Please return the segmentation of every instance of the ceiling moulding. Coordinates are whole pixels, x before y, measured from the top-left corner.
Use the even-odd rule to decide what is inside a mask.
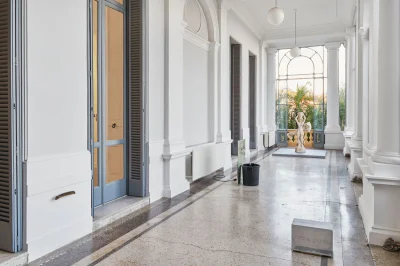
[[[332,24],[313,25],[315,26],[299,27],[297,29],[297,33],[298,39],[304,37],[320,35],[328,35],[340,33],[344,35],[346,32],[346,28],[344,24],[340,23],[330,23]],[[275,42],[281,40],[292,38],[293,40],[294,30],[295,29],[289,28],[285,29],[271,30],[265,32],[263,40],[270,42]]]
[[[302,47],[308,47],[315,46],[324,45],[327,43],[336,42],[343,43],[345,42],[345,38],[343,34],[337,34],[335,35],[324,35],[312,36],[300,38],[297,39],[297,46],[301,48]],[[281,40],[267,43],[269,48],[286,49],[291,49],[293,46],[293,39],[284,39],[286,40]]]
[[[236,3],[244,2],[242,1],[238,1],[234,0],[236,1],[229,2],[230,11],[234,13],[243,24],[254,34],[257,38],[261,40],[265,32],[265,31],[261,25],[255,20],[253,15],[247,10],[247,7],[241,4],[237,5]]]

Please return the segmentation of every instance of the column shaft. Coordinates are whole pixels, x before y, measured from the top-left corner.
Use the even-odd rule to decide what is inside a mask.
[[[267,94],[268,104],[267,102],[268,110],[268,130],[271,131],[275,131],[276,129],[276,57],[277,49],[275,48],[268,48],[267,65],[267,73],[268,71],[267,80]]]
[[[327,73],[328,78],[327,85],[327,125],[324,132],[340,132],[341,130],[339,124],[339,55],[339,51],[340,43],[330,43],[326,44],[327,50]]]
[[[399,78],[400,68],[400,55],[399,51],[400,43],[399,0],[386,0],[379,3],[379,29],[378,76],[378,87],[379,91],[377,95],[377,108],[378,112],[377,123],[377,155],[387,157],[386,159],[390,159],[392,163],[400,164],[400,140],[398,137],[400,134],[400,118],[399,120],[400,108],[399,100],[400,98],[400,82]]]

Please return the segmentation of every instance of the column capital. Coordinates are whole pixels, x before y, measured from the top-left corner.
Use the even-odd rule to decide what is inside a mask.
[[[277,52],[277,48],[269,48],[267,49],[268,55],[275,55]]]
[[[369,39],[369,28],[367,27],[360,27],[359,30],[359,34],[362,40],[364,41],[368,41]]]
[[[268,48],[267,41],[261,40],[260,42],[260,46],[263,48]]]
[[[326,43],[325,46],[328,50],[338,50],[341,45],[341,43],[339,42],[333,42],[329,43]]]

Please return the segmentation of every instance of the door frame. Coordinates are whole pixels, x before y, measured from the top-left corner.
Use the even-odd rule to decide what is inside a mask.
[[[143,17],[142,24],[142,32],[143,36],[142,45],[142,63],[143,67],[142,72],[142,108],[143,112],[142,117],[143,128],[142,133],[142,152],[143,156],[142,169],[142,179],[140,183],[140,188],[138,188],[138,182],[132,182],[129,169],[130,165],[128,161],[128,151],[130,143],[129,134],[129,122],[130,100],[126,99],[124,119],[125,133],[125,150],[124,155],[125,165],[124,169],[127,183],[127,195],[134,195],[139,194],[144,197],[149,195],[149,174],[148,170],[149,164],[149,140],[148,131],[149,125],[148,82],[148,45],[149,41],[148,32],[148,15],[149,5],[148,1],[143,1],[141,13]],[[87,55],[88,77],[88,110],[88,134],[87,138],[88,142],[88,150],[93,155],[93,151],[94,145],[92,137],[93,129],[93,77],[92,73],[93,69],[92,52],[93,35],[92,14],[93,0],[87,0]],[[130,12],[129,8],[131,0],[124,0],[125,12],[124,21],[125,19],[125,42],[124,40],[125,58],[129,57],[128,45],[129,39],[129,20]],[[129,89],[130,76],[129,71],[128,59],[125,60],[125,96],[129,97],[130,94]],[[93,175],[94,165],[93,156],[91,158],[92,184],[92,216],[94,217],[95,202],[94,183]],[[115,0],[109,0],[107,1],[117,3]]]
[[[98,0],[98,12],[97,19],[102,22],[97,24],[98,34],[98,62],[97,79],[98,88],[97,107],[98,127],[97,132],[98,144],[94,143],[93,138],[93,134],[94,130],[93,125],[93,108],[94,104],[93,95],[93,78],[92,74],[93,66],[92,46],[93,42],[93,19],[92,14],[93,4],[93,0],[89,4],[90,12],[89,19],[90,45],[88,53],[90,71],[89,92],[88,97],[90,101],[89,108],[90,106],[89,133],[90,151],[93,155],[94,148],[98,148],[98,187],[94,187],[93,171],[94,167],[94,156],[91,156],[92,166],[92,180],[93,192],[92,200],[94,206],[99,206],[123,196],[127,194],[128,179],[127,174],[127,127],[127,108],[125,108],[128,103],[126,75],[127,63],[126,57],[127,53],[127,38],[126,34],[127,8],[126,0],[123,6],[113,0]],[[124,104],[123,109],[123,139],[115,140],[107,140],[104,134],[107,130],[106,112],[107,108],[106,81],[107,76],[106,71],[106,35],[105,13],[108,7],[123,14],[123,30],[124,34],[123,47],[124,68],[123,85]],[[123,144],[124,177],[123,179],[107,184],[106,179],[107,148]],[[115,187],[116,192],[112,194],[106,191],[111,187]],[[114,191],[113,189],[108,191]]]
[[[11,153],[11,191],[13,191],[11,200],[12,204],[11,209],[11,233],[12,243],[11,252],[20,252],[24,247],[24,226],[23,222],[24,211],[23,206],[25,195],[23,191],[23,185],[26,181],[25,173],[26,173],[24,165],[26,161],[27,152],[26,139],[27,141],[26,108],[26,66],[25,62],[26,46],[26,2],[19,0],[9,0],[10,14],[10,31],[9,38],[10,52],[9,57],[10,71],[9,75],[10,85],[10,103],[12,107],[10,111]]]
[[[230,37],[230,56],[229,54],[230,62],[230,119],[231,139],[232,137],[231,150],[231,155],[238,156],[238,141],[243,139],[242,132],[241,133],[242,127],[242,56],[243,54],[242,45],[238,42],[232,37]],[[238,77],[239,81],[238,83],[239,89],[238,95],[235,94],[235,89],[234,87],[236,83],[234,82],[235,76],[236,67],[238,67],[239,73]],[[237,129],[235,126],[235,113],[238,112],[239,114],[237,118],[239,119],[239,124]],[[235,53],[238,53],[239,58],[238,63],[234,58]],[[235,97],[239,97],[239,103],[236,107],[235,102]],[[235,134],[239,134],[239,139],[235,139]],[[239,48],[236,50],[232,49],[237,47]]]
[[[249,145],[250,149],[257,149],[257,107],[258,109],[257,102],[257,65],[258,56],[253,53],[249,51],[249,84],[248,115],[249,138]],[[254,102],[252,107],[251,102]]]

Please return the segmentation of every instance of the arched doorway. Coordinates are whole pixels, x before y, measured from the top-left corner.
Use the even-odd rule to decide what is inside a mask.
[[[325,91],[327,87],[327,52],[325,46],[317,46],[315,47],[301,48],[301,56],[294,58],[290,55],[290,50],[286,49],[278,50],[277,75],[277,107],[276,111],[277,131],[277,144],[280,146],[295,146],[297,143],[296,136],[292,132],[296,130],[297,126],[295,119],[296,114],[301,111],[305,113],[307,120],[312,126],[312,130],[305,135],[305,146],[316,148],[324,148],[324,130],[326,123],[326,95]]]

